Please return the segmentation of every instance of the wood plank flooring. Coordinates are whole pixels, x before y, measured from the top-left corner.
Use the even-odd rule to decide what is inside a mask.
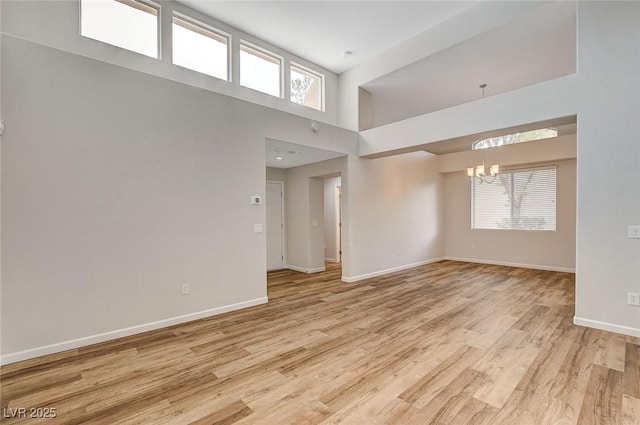
[[[348,285],[340,281],[340,268],[333,266],[325,273],[307,275],[289,270],[268,273],[269,304],[0,368],[2,417],[23,408],[56,408],[55,419],[1,418],[7,424],[351,424],[489,424],[493,425],[590,424],[640,425],[640,339],[572,325],[574,290],[574,276],[570,274],[446,261]]]

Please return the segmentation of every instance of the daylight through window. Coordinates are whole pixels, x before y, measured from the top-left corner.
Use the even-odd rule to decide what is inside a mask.
[[[228,80],[228,37],[205,28],[205,27],[174,16],[172,29],[173,41],[173,63],[177,65],[197,71],[224,80]]]
[[[501,172],[492,183],[471,181],[472,203],[472,229],[500,229],[556,231],[556,167]]]
[[[274,55],[262,50],[244,44],[240,45],[240,85],[269,94],[277,97],[281,97],[281,66],[282,60]]]
[[[90,38],[155,58],[159,58],[158,26],[159,6],[149,3],[136,0],[81,0],[81,35]]]
[[[291,89],[290,98],[291,102],[299,104],[319,110],[323,110],[323,76],[315,73],[300,66],[292,64],[290,68],[290,77]]]
[[[534,130],[520,133],[516,133],[497,137],[480,140],[474,143],[472,147],[475,150],[495,147],[543,139],[545,138],[556,137],[558,134],[557,130],[548,128]]]

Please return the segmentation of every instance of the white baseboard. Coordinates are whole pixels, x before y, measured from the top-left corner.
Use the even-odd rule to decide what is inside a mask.
[[[338,261],[336,259],[332,258],[325,258],[325,260],[324,258],[325,262],[337,263]]]
[[[145,332],[167,327],[204,318],[262,304],[269,302],[267,297],[255,299],[198,312],[126,328],[62,342],[8,354],[0,356],[0,365],[4,365],[73,349]]]
[[[640,337],[640,329],[604,322],[574,316],[573,321],[575,325],[583,326],[607,331],[635,337]]]
[[[310,274],[312,273],[323,272],[327,269],[323,266],[323,267],[314,268],[310,269],[292,265],[285,265],[285,268],[292,270],[297,271],[304,273]]]
[[[342,276],[341,280],[346,283],[350,283],[370,278],[384,275],[424,265],[441,261],[446,258],[441,257],[431,259],[414,263],[396,267],[378,271],[360,275],[350,277],[348,276]]]
[[[575,268],[567,268],[551,266],[517,263],[498,261],[465,258],[457,257],[446,256],[442,259],[447,260],[465,262],[484,264],[505,266],[512,267],[524,268],[541,270],[563,272],[571,273],[575,273]]]

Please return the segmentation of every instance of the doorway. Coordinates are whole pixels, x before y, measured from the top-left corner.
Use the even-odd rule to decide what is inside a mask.
[[[342,238],[342,248],[337,225],[341,220],[334,220],[333,242],[326,246],[338,254],[325,255],[324,184],[325,179],[340,177],[347,168],[347,155],[343,153],[266,138],[265,151],[266,172],[265,193],[263,205],[265,211],[264,228],[265,255],[267,258],[266,269],[276,275],[281,274],[275,270],[288,269],[305,273],[314,273],[325,271],[328,264],[333,269],[341,269],[344,262],[348,262],[348,255],[339,252],[348,252],[348,239]],[[348,210],[348,197],[345,190],[342,204],[346,215]],[[345,187],[344,181],[334,186],[331,198],[337,199],[337,186]],[[324,258],[329,258],[333,261],[327,264]],[[342,225],[348,229],[348,220],[345,216],[347,223]]]
[[[341,232],[342,226],[342,221],[341,176],[334,176],[324,178],[324,251],[326,263],[342,263],[342,236]]]
[[[342,186],[337,186],[338,204],[338,246],[337,244],[338,252],[338,261],[342,264]]]
[[[266,198],[267,250],[267,270],[278,270],[284,268],[284,222],[283,218],[284,207],[284,183],[277,181],[266,181]]]

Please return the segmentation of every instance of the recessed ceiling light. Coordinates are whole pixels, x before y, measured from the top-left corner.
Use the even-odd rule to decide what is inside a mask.
[[[282,160],[284,158],[280,156],[278,156],[274,159],[278,160]]]

